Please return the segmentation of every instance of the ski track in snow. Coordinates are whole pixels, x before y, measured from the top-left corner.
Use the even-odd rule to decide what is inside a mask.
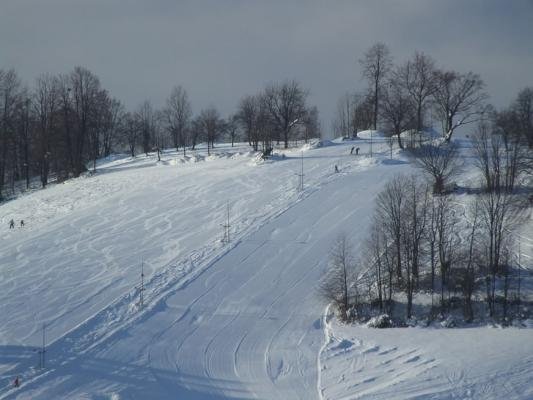
[[[104,306],[103,310],[92,316],[90,314],[91,310],[90,303],[93,299],[95,293],[107,294],[104,300],[109,301],[109,294],[120,279],[111,280],[111,283],[105,286],[100,286],[97,292],[90,292],[84,297],[81,290],[76,295],[81,301],[77,304],[72,304],[72,307],[64,307],[61,314],[52,319],[47,319],[46,321],[51,332],[51,336],[54,337],[54,327],[59,332],[54,343],[50,345],[49,352],[61,354],[55,361],[63,365],[76,362],[76,356],[80,354],[87,354],[98,350],[103,347],[113,347],[106,344],[109,342],[117,343],[119,341],[114,336],[122,336],[121,331],[127,329],[128,326],[135,328],[135,324],[143,323],[148,319],[150,314],[155,312],[157,314],[168,309],[168,304],[165,304],[166,299],[175,289],[169,291],[164,289],[168,287],[172,288],[176,286],[183,288],[188,284],[193,284],[197,279],[197,274],[201,276],[200,272],[216,263],[218,258],[223,257],[226,252],[231,250],[220,248],[221,255],[212,255],[217,252],[209,249],[201,250],[199,258],[196,263],[185,263],[178,258],[169,263],[173,267],[177,267],[178,273],[169,273],[167,268],[154,272],[155,267],[150,268],[150,263],[147,262],[148,275],[152,272],[151,277],[146,284],[147,290],[146,297],[149,303],[146,307],[149,311],[137,314],[134,303],[138,293],[134,290],[129,290],[126,296],[120,296],[108,306]],[[107,215],[104,210],[109,211],[109,207],[103,207],[101,203],[96,207],[90,207],[81,211],[86,211],[81,217],[73,218],[65,218],[66,222],[64,225],[68,226],[72,230],[79,226],[77,234],[68,234],[63,241],[73,238],[72,253],[78,254],[85,249],[104,257],[105,261],[101,266],[108,268],[113,265],[113,258],[110,254],[114,246],[110,244],[110,236],[119,232],[135,231],[140,222],[142,222],[146,231],[150,231],[155,229],[155,233],[158,237],[167,236],[172,226],[169,222],[168,209],[166,213],[159,209],[156,203],[150,202],[150,208],[141,208],[136,212],[129,210],[132,202],[121,197],[117,200],[112,194],[109,201],[119,208],[118,214],[126,221],[131,222],[132,227],[130,228],[125,224],[119,224],[116,229],[109,229],[110,221],[116,221],[116,217]],[[303,195],[289,192],[285,187],[281,187],[280,192],[274,193],[271,197],[266,199],[263,209],[267,210],[271,210],[271,216],[263,217],[264,223],[273,218],[279,215],[279,208],[291,201],[296,205],[318,190],[311,178]],[[276,245],[273,249],[261,251],[261,245],[258,245],[241,257],[243,263],[248,262],[254,265],[254,257],[265,257],[265,252],[274,252]],[[329,172],[324,173],[323,165],[310,166],[310,171],[306,171],[311,177],[314,169],[318,172],[317,183],[326,179],[326,182],[330,181],[333,177],[337,178],[343,176],[340,174],[334,175]],[[110,270],[102,271],[96,268],[95,275],[91,276],[92,281],[89,286],[99,286],[99,284],[111,275]],[[30,374],[27,375],[26,386],[29,387],[32,379],[35,380],[34,386],[38,386],[38,382],[44,377],[36,373]],[[31,337],[38,338],[39,326],[30,330],[31,334],[21,339],[20,342],[31,341]],[[18,259],[23,255],[27,257],[32,253],[19,244],[17,248]],[[187,319],[185,314],[167,328],[169,331],[174,329],[174,326]],[[246,221],[249,227],[252,227],[258,222],[257,217]],[[283,295],[278,293],[268,307],[273,307],[278,299]],[[76,315],[79,309],[85,311],[87,316],[85,323],[81,316],[84,314]],[[257,312],[249,314],[246,318],[251,321],[258,317]],[[70,329],[64,327],[66,326],[58,324],[58,320],[64,323],[65,319],[71,324]],[[242,337],[239,349],[243,349],[247,344],[244,337]],[[298,247],[305,243],[307,237],[303,237],[299,242],[295,242]],[[75,288],[79,289],[79,282],[72,282],[70,289]],[[158,193],[158,198],[168,202],[170,194],[166,196],[160,196]],[[32,364],[32,360],[27,360],[21,367],[28,367]],[[152,187],[155,193],[156,182],[160,185],[160,180],[153,180]],[[49,375],[58,374],[60,372],[48,371],[46,379],[50,379]],[[67,305],[71,305],[70,297],[66,299],[60,299]],[[157,335],[153,339],[159,339],[165,335],[165,331]],[[257,183],[253,187],[251,178],[248,187],[251,187],[257,191]],[[60,257],[68,259],[68,254],[64,250]],[[54,307],[53,301],[49,301],[46,307]],[[68,293],[69,287],[64,286],[60,289]],[[187,337],[192,337],[197,328],[195,328]],[[154,356],[149,353],[148,358],[153,362]],[[278,243],[282,243],[286,239],[281,236]],[[283,369],[280,369],[277,378],[284,373]],[[232,246],[237,246],[242,245],[239,240]],[[278,285],[282,279],[278,277],[275,281]],[[180,368],[179,362],[174,364],[174,368]],[[33,315],[38,315],[39,310],[33,310]],[[327,165],[329,171],[331,160],[327,160]],[[121,245],[121,241],[111,242],[111,243]],[[3,335],[4,340],[9,340],[9,336]],[[292,282],[293,286],[298,284],[299,280]],[[80,322],[76,324],[76,317],[80,317]],[[239,360],[235,353],[232,359]],[[145,260],[151,260],[149,256],[144,256]],[[57,223],[57,217],[50,225]],[[39,325],[34,318],[33,325]],[[6,327],[5,331],[10,332],[10,327]],[[18,329],[24,331],[25,325]],[[248,234],[245,228],[243,236]],[[111,233],[106,237],[101,237],[107,233]],[[139,203],[146,203],[143,198]],[[213,228],[213,230],[218,234],[218,229]],[[178,345],[178,352],[183,347]],[[282,252],[278,252],[278,256],[281,257]],[[210,275],[205,279],[213,279]],[[216,336],[212,340],[211,344],[216,340]],[[205,206],[202,202],[198,207]],[[287,174],[293,174],[292,169]],[[127,193],[127,196],[132,196],[132,193]],[[268,242],[263,240],[263,246]],[[207,267],[201,267],[203,262]],[[76,316],[67,318],[70,314]],[[198,319],[204,321],[201,315]],[[186,271],[181,275],[179,271]],[[124,290],[123,287],[115,291]],[[258,210],[255,204],[254,211]],[[127,280],[118,274],[121,279]],[[150,217],[149,212],[155,216]],[[276,207],[276,202],[281,205]],[[190,313],[191,308],[188,308],[188,313]],[[272,338],[271,343],[273,343],[275,338]],[[103,202],[107,199],[103,196]],[[90,260],[89,256],[84,260]],[[102,175],[103,179],[108,176]],[[158,216],[164,214],[163,218]],[[204,369],[203,373],[209,370]],[[291,197],[295,199],[295,204]],[[192,200],[190,204],[195,204]],[[100,210],[95,212],[95,208]],[[26,265],[31,264],[26,261]],[[263,265],[263,270],[267,268]],[[269,312],[267,308],[265,314]],[[228,328],[232,325],[228,323]],[[28,238],[27,243],[31,242]],[[278,201],[281,197],[281,203]],[[119,263],[115,262],[117,267]],[[277,193],[278,199],[275,198]],[[66,331],[61,332],[64,328]],[[49,362],[53,363],[54,359]],[[157,166],[153,168],[161,168]],[[110,172],[109,176],[113,176]],[[221,202],[216,204],[219,206]],[[102,304],[98,302],[98,306]],[[193,302],[191,306],[195,306]],[[97,308],[97,304],[93,307]],[[63,357],[63,361],[59,360]]]
[[[302,194],[295,191],[300,152],[287,152],[287,159],[255,165],[247,154],[221,158],[198,155],[183,163],[171,155],[163,155],[163,162],[120,160],[103,165],[98,179],[77,180],[71,184],[105,189],[101,196],[79,196],[80,204],[67,206],[55,215],[38,219],[25,237],[21,231],[8,234],[8,246],[0,254],[2,269],[3,310],[18,310],[0,330],[0,345],[18,343],[25,350],[14,350],[8,376],[22,375],[22,388],[0,387],[0,399],[95,398],[159,399],[172,398],[204,399],[241,398],[304,399],[421,397],[435,390],[435,398],[493,396],[504,392],[523,396],[524,382],[532,372],[533,357],[521,360],[522,374],[511,366],[491,378],[510,381],[499,389],[489,379],[443,365],[436,346],[418,344],[381,332],[375,338],[372,329],[341,327],[330,316],[315,289],[328,261],[328,251],[338,232],[349,232],[356,245],[365,239],[374,197],[392,172],[409,171],[410,165],[381,163],[387,152],[372,159],[346,156],[352,143],[304,151],[306,187]],[[31,346],[38,343],[41,323],[48,323],[52,342],[48,348],[48,370],[37,372]],[[48,192],[66,190],[60,185],[3,206],[13,214],[53,197]],[[231,205],[232,242],[225,246],[219,241],[227,201]],[[144,258],[147,277],[144,309],[138,309],[139,258]],[[16,293],[31,293],[31,300],[23,299]],[[333,174],[333,165],[340,165],[341,173]],[[493,356],[489,364],[503,361]],[[522,337],[525,332],[517,330],[513,334]]]

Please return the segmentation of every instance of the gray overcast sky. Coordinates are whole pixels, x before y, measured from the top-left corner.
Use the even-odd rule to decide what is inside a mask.
[[[486,82],[493,104],[504,107],[521,87],[533,86],[533,0],[458,0],[276,1],[198,0],[194,1],[148,0],[144,1],[110,0],[0,0],[0,68],[14,67],[29,84],[42,72],[66,72],[76,65],[85,66],[99,76],[105,88],[131,108],[148,98],[157,106],[161,106],[173,85],[182,84],[189,92],[195,112],[209,105],[215,105],[223,115],[233,112],[241,95],[255,92],[269,82],[287,78],[300,80],[311,92],[310,102],[319,107],[325,131],[329,130],[337,99],[344,91],[364,88],[357,61],[365,50],[377,41],[384,41],[390,48],[396,62],[403,62],[418,49],[432,56],[439,66],[480,73]]]

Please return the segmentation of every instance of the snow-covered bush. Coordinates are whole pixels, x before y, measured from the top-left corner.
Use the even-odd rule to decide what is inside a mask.
[[[388,314],[380,314],[379,316],[373,317],[367,322],[366,326],[368,327],[381,329],[382,328],[389,328],[393,326],[392,320]]]

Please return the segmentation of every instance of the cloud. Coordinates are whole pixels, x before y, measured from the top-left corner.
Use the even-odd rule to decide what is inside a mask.
[[[86,66],[100,77],[105,87],[132,108],[148,97],[156,105],[162,105],[172,86],[179,83],[188,89],[196,112],[209,105],[215,105],[224,114],[233,112],[241,95],[256,92],[268,82],[287,78],[300,80],[311,92],[310,100],[319,107],[327,131],[337,99],[345,91],[365,88],[357,61],[365,50],[378,40],[389,44],[396,61],[403,62],[417,50],[427,52],[443,67],[480,73],[486,82],[494,103],[500,107],[510,101],[521,87],[533,84],[533,58],[530,39],[533,35],[533,3],[529,1],[427,1],[423,0],[389,1],[238,1],[234,0],[188,1],[155,0],[151,1],[86,0],[19,0],[3,3],[0,18],[0,67],[13,67],[30,83],[42,72],[66,72],[76,65]]]

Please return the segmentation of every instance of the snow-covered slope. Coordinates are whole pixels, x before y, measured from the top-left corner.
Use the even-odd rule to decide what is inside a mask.
[[[359,326],[342,326],[328,314],[325,325],[326,343],[320,357],[321,379],[321,395],[323,399],[470,399],[533,399],[533,386],[531,382],[533,371],[533,335],[531,329],[478,327],[459,329],[408,328],[376,329]]]
[[[355,244],[363,243],[372,212],[374,196],[393,173],[410,171],[412,167],[398,156],[389,161],[386,143],[381,150],[374,142],[374,158],[367,158],[368,145],[361,139],[361,156],[349,155],[351,143],[312,149],[286,151],[284,156],[260,163],[246,148],[219,148],[212,157],[201,151],[186,158],[169,151],[158,164],[154,157],[120,158],[101,163],[97,175],[57,185],[0,206],[3,219],[25,218],[27,227],[2,231],[2,247],[0,251],[0,375],[0,398],[40,399],[73,398],[113,399],[236,398],[303,399],[357,396],[359,392],[342,383],[361,378],[355,373],[341,382],[336,372],[346,361],[341,357],[330,357],[334,341],[325,340],[322,314],[325,307],[315,288],[326,266],[329,248],[339,232],[347,232]],[[47,333],[47,369],[35,370],[43,322]],[[417,381],[417,392],[399,391],[397,399],[430,392],[434,380]],[[227,203],[230,207],[231,243],[221,243]],[[138,306],[141,260],[145,260],[145,305]],[[411,341],[409,331],[389,330],[391,339]],[[303,154],[305,191],[297,191]],[[19,374],[23,386],[14,389],[9,384]],[[531,362],[519,365],[526,375],[532,373]],[[407,375],[402,387],[407,387],[418,375]],[[513,340],[507,346],[525,346],[523,341]],[[472,354],[474,370],[482,357]],[[470,337],[478,333],[464,329],[464,335]],[[364,357],[354,357],[355,362],[366,362]],[[426,345],[420,338],[419,352]]]

